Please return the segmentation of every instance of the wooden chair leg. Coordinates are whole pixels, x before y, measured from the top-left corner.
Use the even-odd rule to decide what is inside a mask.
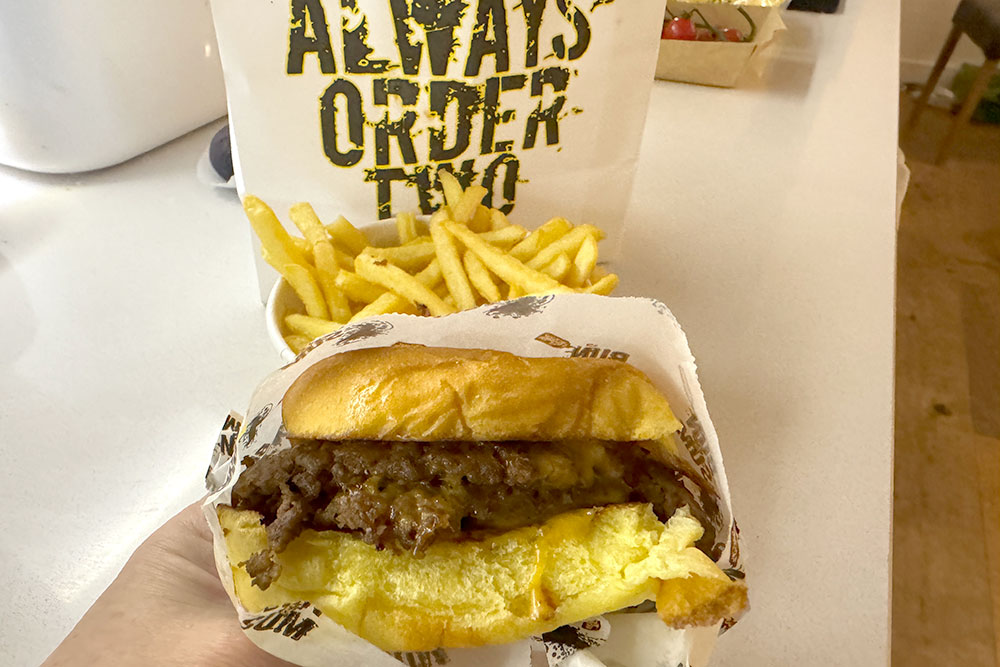
[[[942,164],[946,158],[948,152],[960,128],[966,124],[976,109],[992,78],[997,69],[1000,59],[986,60],[978,73],[958,114],[952,123],[948,133],[939,148],[935,164]]]
[[[924,87],[911,113],[903,133],[908,134],[917,124],[930,96],[934,91],[945,68],[962,34],[962,30],[954,24],[948,37],[940,52],[929,78]]]

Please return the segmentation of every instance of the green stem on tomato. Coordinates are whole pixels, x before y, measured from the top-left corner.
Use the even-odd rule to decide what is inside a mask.
[[[666,3],[665,8],[666,6],[666,11],[672,19],[680,18],[689,19],[691,15],[691,11],[681,13],[679,16],[675,14],[671,11],[669,7],[669,3]]]
[[[757,31],[757,27],[751,16],[749,14],[743,7],[737,7],[738,10],[744,17],[750,25],[750,31],[748,36],[743,40],[746,42],[752,42],[754,39]]]
[[[712,31],[712,32],[719,41],[725,41],[725,37],[715,26],[711,24],[697,8],[692,8],[692,14],[697,14],[705,24],[708,29]]]

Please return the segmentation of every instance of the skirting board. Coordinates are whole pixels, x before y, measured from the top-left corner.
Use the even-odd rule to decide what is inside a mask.
[[[924,62],[909,60],[900,60],[900,84],[915,83],[923,85],[929,77],[934,64],[933,62]],[[938,85],[940,87],[948,87],[962,64],[961,60],[954,58],[945,69]]]

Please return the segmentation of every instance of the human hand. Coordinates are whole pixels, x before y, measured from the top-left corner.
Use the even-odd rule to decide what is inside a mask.
[[[240,629],[235,610],[221,583],[214,563],[211,533],[198,503],[187,507],[150,536],[136,551],[115,580],[88,611],[68,636],[42,665],[46,667],[141,665],[235,667],[275,667],[291,665],[257,648]]]

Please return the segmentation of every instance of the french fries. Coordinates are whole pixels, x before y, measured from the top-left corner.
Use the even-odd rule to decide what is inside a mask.
[[[378,258],[388,259],[392,264],[410,271],[422,268],[437,256],[438,251],[432,233],[431,240],[424,240],[424,237],[418,237],[399,246],[380,248],[368,248],[364,251]],[[508,248],[521,239],[527,232],[523,227],[511,225],[501,230],[492,230],[481,233],[480,237],[489,243],[502,248]]]
[[[311,341],[312,339],[306,336],[299,334],[293,334],[284,335],[284,339],[286,343],[295,354],[299,354]]]
[[[332,332],[342,326],[341,322],[333,321],[301,314],[295,313],[285,316],[285,323],[288,329],[294,333],[307,337],[308,341]]]
[[[541,269],[541,272],[552,277],[558,281],[563,281],[569,273],[573,265],[567,254],[561,253]]]
[[[331,238],[339,244],[343,246],[354,255],[360,254],[370,244],[364,233],[357,229],[343,216],[339,216],[334,222],[326,226],[326,228]]]
[[[421,235],[415,215],[411,213],[399,213],[396,220],[398,237],[401,244],[406,244],[418,239]]]
[[[592,235],[588,235],[583,241],[575,257],[566,282],[571,287],[581,287],[587,279],[592,276],[596,267],[598,255],[598,242],[596,237]],[[596,280],[599,278],[590,278]]]
[[[603,232],[591,225],[581,225],[574,228],[569,232],[540,249],[536,255],[526,262],[529,267],[537,269],[542,268],[561,254],[565,253],[571,256],[575,256],[587,236],[592,235],[599,239],[603,237]]]
[[[527,232],[524,228],[518,225],[508,225],[500,229],[495,229],[481,233],[479,236],[485,241],[503,249],[508,249],[520,241],[526,236]]]
[[[312,272],[305,266],[298,264],[285,264],[280,271],[302,300],[308,315],[316,318],[329,319],[329,312],[319,286]]]
[[[489,220],[488,214],[486,218],[487,229],[479,228],[475,228],[480,225],[473,224],[473,220],[482,199],[487,194],[487,190],[481,186],[471,186],[465,190],[458,203],[453,206],[454,220],[471,227],[474,231],[484,231],[488,230]]]
[[[291,264],[297,264],[304,265],[308,263],[305,255],[295,244],[291,237],[287,233],[270,207],[258,198],[248,195],[243,202],[244,209],[254,231],[260,240],[263,248],[273,261],[269,262],[274,266],[279,267]]]
[[[492,219],[490,209],[480,203],[476,205],[475,212],[468,225],[473,231],[480,232],[484,232],[492,229]]]
[[[504,213],[499,210],[493,209],[490,210],[491,222],[491,229],[495,231],[508,227],[511,223],[507,219]]]
[[[324,297],[332,320],[346,322],[352,316],[347,299],[335,283],[336,277],[341,267],[338,263],[335,249],[322,223],[309,203],[299,203],[291,207],[289,216],[311,246],[319,286]]]
[[[368,248],[365,252],[377,258],[389,260],[394,265],[409,271],[425,267],[436,255],[436,249],[434,243],[420,243],[410,242],[412,244],[386,248]]]
[[[286,344],[297,354],[316,338],[332,333],[347,323],[390,313],[439,316],[521,296],[577,292],[607,295],[618,285],[618,277],[598,265],[598,243],[604,236],[599,228],[587,224],[575,226],[563,218],[553,218],[530,233],[522,226],[511,223],[502,212],[482,204],[488,191],[477,184],[463,189],[456,177],[444,169],[437,173],[445,203],[425,223],[412,214],[400,212],[395,219],[398,246],[373,247],[364,233],[341,216],[326,225],[307,202],[292,206],[288,216],[303,237],[291,237],[271,209],[258,198],[248,195],[243,202],[247,217],[260,241],[264,259],[279,271],[298,296],[304,312],[287,313],[282,322]]]
[[[447,222],[443,225],[472,252],[496,275],[512,286],[517,286],[527,292],[542,291],[562,287],[557,281],[549,276],[531,268],[495,247],[483,241],[466,227],[453,222]],[[567,286],[564,291],[572,291]]]
[[[563,218],[553,218],[534,231],[512,248],[511,255],[520,261],[526,261],[537,255],[540,250],[567,233],[572,229],[572,225]]]
[[[476,301],[473,295],[471,286],[462,264],[454,238],[440,223],[434,223],[430,230],[434,246],[445,282],[458,307],[462,310],[476,308]]]
[[[389,264],[387,260],[375,258],[363,252],[356,260],[356,266],[358,274],[369,281],[381,285],[391,292],[414,304],[419,309],[426,308],[429,314],[437,316],[445,315],[455,312],[455,308],[449,305],[439,297],[428,287],[420,282],[412,275],[400,268]]]
[[[584,289],[585,293],[604,295],[609,295],[614,289],[618,285],[619,279],[616,274],[607,274],[596,282]]]
[[[336,279],[335,283],[348,297],[352,301],[359,303],[369,304],[379,298],[386,290],[382,287],[366,280],[357,274],[347,270],[341,270]]]
[[[463,264],[470,281],[480,295],[489,303],[495,303],[501,299],[500,292],[482,261],[473,253],[467,250],[463,256]]]
[[[393,313],[403,313],[416,314],[417,310],[412,303],[399,295],[388,292],[384,292],[383,294],[357,312],[349,321],[352,322],[379,315]]]
[[[461,201],[463,194],[463,190],[460,184],[453,174],[446,170],[439,170],[437,173],[441,188],[444,195],[447,206],[453,209],[457,207]]]

